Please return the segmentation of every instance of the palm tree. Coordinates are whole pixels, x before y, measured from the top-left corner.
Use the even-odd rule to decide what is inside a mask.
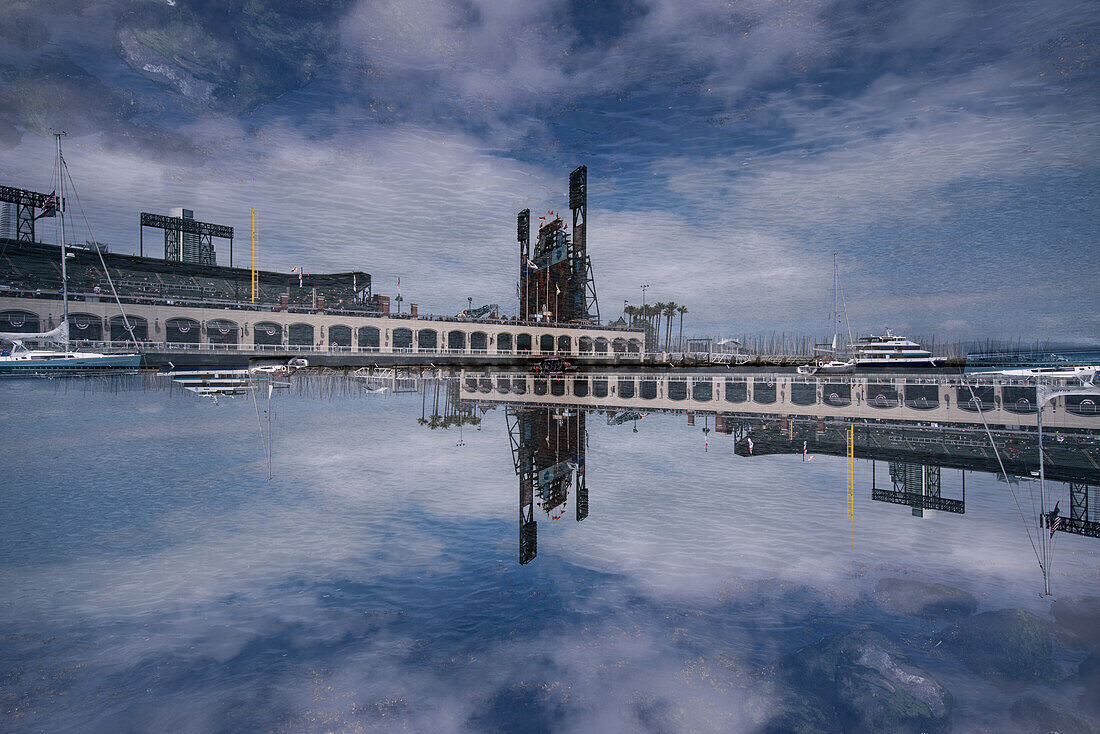
[[[633,325],[639,311],[638,307],[631,305],[627,305],[624,309],[624,314],[628,317],[627,321],[628,325]]]
[[[671,347],[671,322],[676,313],[677,305],[672,300],[670,302],[663,304],[663,315],[666,321],[665,350],[669,351]]]
[[[655,331],[655,344],[660,346],[661,324],[660,325],[661,315],[666,304],[662,302],[657,302],[652,307],[651,311],[653,323]]]
[[[680,349],[683,350],[683,316],[689,312],[687,307],[683,305],[679,305],[677,308],[680,318],[679,338],[680,344]]]

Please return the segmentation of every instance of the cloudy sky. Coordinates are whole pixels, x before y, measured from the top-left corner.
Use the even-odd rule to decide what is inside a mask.
[[[254,179],[264,267],[317,271],[358,268],[373,273],[376,292],[393,294],[400,275],[404,297],[428,312],[455,313],[472,299],[515,309],[515,212],[522,208],[565,210],[568,172],[581,162],[589,167],[590,241],[602,314],[614,317],[650,283],[649,298],[687,304],[686,333],[824,333],[830,329],[832,252],[839,254],[849,317],[859,332],[884,328],[944,339],[986,337],[1099,342],[1097,226],[1100,11],[1089,1],[973,2],[954,0],[759,2],[428,0],[160,1],[7,0],[0,37],[0,183],[42,190],[51,187],[51,129],[67,130],[66,153],[96,237],[120,252],[137,251],[138,213],[189,205],[201,219],[235,226],[243,259]]]

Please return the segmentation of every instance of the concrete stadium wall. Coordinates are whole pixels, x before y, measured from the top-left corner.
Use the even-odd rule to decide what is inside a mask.
[[[330,328],[340,326],[351,328],[351,350],[365,348],[359,343],[360,329],[366,327],[378,328],[378,353],[438,352],[447,349],[452,353],[499,353],[501,335],[511,336],[511,354],[517,353],[517,337],[523,334],[531,335],[531,355],[565,354],[575,356],[581,354],[581,339],[606,340],[608,353],[613,353],[613,346],[621,346],[623,352],[640,351],[643,338],[642,332],[583,327],[539,326],[507,323],[487,323],[390,317],[368,317],[318,313],[313,314],[123,303],[126,315],[143,318],[148,324],[148,342],[166,342],[166,322],[171,319],[189,319],[199,323],[199,344],[210,344],[211,335],[205,326],[212,321],[227,321],[237,325],[239,345],[255,344],[255,324],[270,323],[280,326],[282,343],[286,345],[291,326],[304,324],[312,327],[312,347],[324,347],[330,344]],[[0,297],[0,314],[12,311],[28,312],[38,317],[43,330],[59,325],[62,317],[62,302],[56,299]],[[105,340],[109,335],[110,319],[119,315],[118,306],[108,296],[94,300],[69,301],[69,314],[87,314],[98,319]],[[436,331],[436,350],[420,348],[420,332]],[[409,337],[411,346],[402,347],[395,345],[395,337]],[[552,348],[544,349],[544,336],[550,337]],[[474,349],[473,344],[484,341],[484,349]],[[460,342],[462,347],[450,348],[448,344]],[[4,331],[5,320],[0,320],[0,331]]]

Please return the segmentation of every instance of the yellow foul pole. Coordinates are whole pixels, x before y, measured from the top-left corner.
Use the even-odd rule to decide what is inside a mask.
[[[846,436],[847,462],[847,488],[848,516],[850,521],[854,521],[854,425],[849,425]]]
[[[251,302],[255,303],[258,298],[258,231],[257,214],[255,206],[255,186],[253,181],[253,199],[251,213]]]

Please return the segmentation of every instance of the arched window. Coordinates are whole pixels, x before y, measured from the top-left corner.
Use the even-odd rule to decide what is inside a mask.
[[[46,330],[39,328],[39,319],[37,315],[30,312],[19,310],[0,311],[0,331],[26,333],[32,333]]]
[[[593,341],[591,337],[583,336],[578,339],[578,349],[581,354],[591,354],[593,350]]]
[[[200,340],[200,326],[199,322],[188,318],[172,318],[165,321],[165,341],[170,343],[185,344],[199,344]]]
[[[288,331],[288,344],[292,346],[313,346],[314,342],[314,328],[311,324],[300,323],[290,325]]]
[[[476,331],[470,334],[470,349],[474,352],[483,352],[487,351],[488,343],[488,337],[486,333],[481,331]]]
[[[635,382],[633,377],[620,377],[618,380],[618,395],[620,398],[627,399],[635,397]]]
[[[229,345],[237,345],[239,340],[239,328],[236,323],[228,320],[221,319],[206,321],[207,341],[212,344]]]
[[[747,384],[745,380],[726,378],[724,396],[725,401],[731,403],[740,403],[747,401]]]
[[[990,386],[975,386],[972,395],[969,387],[956,387],[956,404],[958,408],[971,412],[986,411],[994,409],[994,388]],[[871,386],[868,386],[868,403],[872,398]]]
[[[641,353],[641,341],[638,339],[630,339],[627,343],[627,351],[630,353]]]
[[[351,347],[352,333],[350,326],[340,325],[334,325],[329,327],[327,341],[330,346],[341,347]]]
[[[457,350],[464,351],[466,347],[466,336],[464,332],[455,330],[448,333],[448,348],[452,350]]]
[[[806,406],[817,404],[817,386],[816,381],[812,382],[791,382],[791,401],[793,405]]]
[[[607,354],[609,349],[609,343],[607,339],[603,337],[597,337],[594,343],[594,349],[596,354]]]
[[[438,333],[432,329],[422,329],[418,332],[417,339],[418,349],[422,351],[432,350],[433,351],[438,348]]]
[[[939,398],[939,386],[934,384],[930,385],[924,384],[905,384],[904,389],[904,399],[906,407],[919,410],[928,410],[938,408],[940,403]],[[1034,396],[1034,387],[1030,392]]]
[[[693,378],[692,383],[692,400],[701,402],[713,400],[713,386],[711,380],[707,379],[697,379]]]
[[[111,341],[122,341],[129,342],[135,340],[148,340],[148,321],[140,316],[127,315],[125,321],[121,313],[111,318],[109,324]],[[130,336],[131,332],[126,329],[127,320],[132,331],[133,337]]]
[[[1037,391],[1035,387],[1005,386],[1002,389],[1002,400],[1004,408],[1009,412],[1026,414],[1036,412],[1036,395]],[[909,405],[910,386],[906,386],[906,405]]]
[[[393,330],[393,347],[396,349],[411,349],[413,344],[413,338],[411,329],[407,328],[397,328]]]
[[[512,334],[504,332],[506,333],[499,333],[496,338],[497,353],[511,353],[513,350],[513,339]]]
[[[688,393],[688,389],[686,379],[670,379],[667,384],[667,397],[671,400],[677,401],[686,400]]]
[[[378,349],[380,346],[380,330],[372,326],[361,326],[358,331],[358,347],[361,349]]]
[[[753,385],[753,401],[760,404],[768,404],[775,403],[777,394],[776,384],[773,378],[755,378]]]
[[[617,354],[621,354],[627,352],[627,344],[625,339],[617,338],[612,341],[612,351]]]
[[[520,353],[530,353],[532,350],[532,336],[526,333],[522,333],[516,336],[516,350]]]
[[[866,400],[867,404],[877,408],[892,408],[900,405],[900,400],[898,391],[894,384],[890,383],[868,383],[866,387]],[[992,389],[990,389],[989,396],[992,400]]]
[[[252,326],[254,344],[262,346],[273,346],[282,344],[282,325],[271,322],[258,322]]]
[[[838,383],[826,383],[823,388],[823,402],[828,405],[835,407],[845,407],[851,404],[851,385],[847,383]]]
[[[571,353],[572,345],[572,340],[570,336],[566,335],[560,335],[557,340],[558,352],[564,354]]]
[[[539,339],[540,352],[545,353],[552,353],[554,350],[554,337],[550,334],[542,334]]]

